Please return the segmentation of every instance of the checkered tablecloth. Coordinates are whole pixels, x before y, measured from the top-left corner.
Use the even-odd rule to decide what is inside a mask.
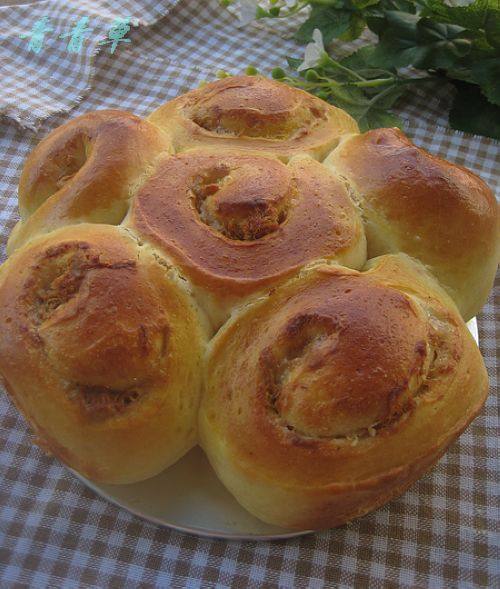
[[[437,467],[400,498],[373,513],[342,528],[286,541],[264,542],[217,541],[181,534],[143,521],[99,498],[53,459],[44,455],[33,443],[26,425],[5,395],[0,393],[0,586],[41,588],[124,587],[229,587],[244,588],[401,587],[499,587],[498,402],[496,395],[498,335],[496,325],[498,287],[479,317],[480,342],[491,380],[491,392],[484,411],[438,463]],[[35,144],[51,129],[89,109],[119,107],[144,115],[157,105],[213,76],[219,67],[235,73],[252,63],[265,72],[283,62],[283,55],[298,55],[303,50],[265,28],[238,29],[233,15],[220,9],[216,1],[183,0],[167,2],[78,2],[41,2],[34,6],[2,9],[0,111],[6,113],[0,120],[0,259],[4,259],[6,238],[17,218],[16,187],[23,161]],[[498,192],[499,145],[492,140],[468,136],[446,129],[445,109],[450,97],[445,90],[425,95],[416,94],[401,106],[407,132],[417,144],[476,171]],[[113,54],[89,38],[85,55],[69,57],[63,43],[50,45],[37,55],[27,53],[26,40],[18,39],[42,15],[50,14],[59,27],[88,13],[96,28],[107,26],[115,17],[136,16],[140,22],[129,34],[132,43],[124,44]]]

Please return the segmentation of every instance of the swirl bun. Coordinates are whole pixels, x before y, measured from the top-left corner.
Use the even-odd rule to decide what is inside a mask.
[[[434,156],[415,146],[398,129],[377,129],[363,134],[346,137],[324,162],[327,166],[349,181],[353,198],[362,209],[367,235],[369,257],[397,251],[402,251],[420,260],[427,265],[452,297],[466,320],[476,315],[486,301],[495,277],[500,251],[500,240],[498,206],[494,194],[481,179],[468,170]]]
[[[247,509],[266,522],[294,528],[321,528],[338,525],[365,513],[400,494],[437,459],[480,410],[488,390],[483,360],[463,321],[479,309],[492,282],[498,258],[498,207],[489,189],[472,173],[418,150],[396,129],[381,129],[360,135],[350,115],[304,92],[258,76],[229,78],[194,90],[158,108],[147,120],[116,110],[88,113],[55,130],[30,154],[22,173],[19,190],[20,221],[9,239],[10,258],[0,269],[0,374],[12,398],[49,451],[88,478],[104,483],[129,483],[153,476],[176,461],[199,440],[222,482]]]
[[[203,351],[206,337],[204,324],[183,282],[159,254],[150,248],[139,246],[126,230],[109,226],[81,224],[77,227],[63,228],[36,239],[9,259],[0,275],[0,372],[12,397],[50,451],[73,468],[94,480],[110,483],[129,483],[152,476],[171,464],[195,444]]]
[[[317,162],[308,156],[295,156],[287,165],[274,158],[231,151],[216,154],[207,150],[191,151],[167,158],[160,164],[156,173],[138,191],[127,224],[143,238],[153,241],[182,269],[198,290],[201,303],[208,311],[215,325],[220,325],[233,305],[253,293],[275,284],[306,263],[320,258],[331,259],[348,266],[361,267],[366,259],[366,246],[361,221],[344,185]]]
[[[104,110],[84,114],[54,130],[34,149],[24,165],[19,186],[19,206],[21,219],[10,237],[8,248],[10,253],[36,235],[64,225],[85,222],[119,224],[127,212],[130,199],[137,186],[150,171],[156,158],[169,150],[167,139],[155,126],[125,111],[113,110]]]
[[[345,112],[305,92],[259,76],[235,76],[211,83],[181,96],[165,104],[151,114],[149,120],[169,133],[177,152],[192,147],[209,146],[215,148],[224,147],[266,151],[286,159],[297,153],[308,153],[319,160],[337,144],[340,136],[345,133],[355,133],[359,131],[356,122]]]
[[[380,505],[399,494],[432,465],[481,408],[487,393],[487,375],[481,356],[453,303],[420,264],[404,256],[385,256],[372,261],[363,273],[339,267],[323,266],[307,269],[265,298],[236,313],[210,343],[207,367],[206,389],[200,413],[200,441],[219,477],[242,505],[263,521],[291,528],[312,529],[337,526]]]

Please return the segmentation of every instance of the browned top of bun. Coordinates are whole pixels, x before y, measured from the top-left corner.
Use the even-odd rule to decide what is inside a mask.
[[[498,206],[494,195],[485,183],[469,170],[434,156],[417,147],[398,129],[377,129],[361,135],[350,136],[327,158],[326,164],[348,179],[353,189],[353,198],[360,203],[368,223],[368,245],[369,257],[392,251],[401,250],[429,265],[440,281],[449,289],[466,318],[470,318],[472,312],[477,312],[484,302],[483,295],[474,297],[480,282],[488,292],[498,260],[499,242],[499,223]]]
[[[320,158],[337,143],[340,134],[358,132],[357,124],[348,114],[303,91],[292,88],[284,84],[258,76],[235,76],[214,82],[187,93],[165,104],[150,115],[149,120],[166,130],[170,134],[176,150],[197,146],[227,147],[268,151],[285,158],[299,152],[306,152]]]
[[[426,247],[426,257],[433,259],[448,259],[452,255],[458,259],[469,256],[468,248],[464,247],[463,236],[472,232],[478,248],[492,248],[496,241],[491,239],[497,228],[498,213],[496,200],[491,190],[480,178],[467,169],[432,155],[416,146],[398,129],[376,129],[360,135],[352,136],[336,150],[334,158],[335,167],[351,181],[369,206],[377,210],[389,224],[394,221],[397,228],[403,220],[405,233],[409,233],[407,247],[413,249],[407,253],[418,252],[422,247]]]
[[[84,225],[85,233],[75,233],[70,227],[49,235],[36,247],[22,251],[20,256],[12,259],[21,270],[16,273],[2,271],[0,292],[1,302],[0,321],[5,326],[0,343],[3,368],[12,361],[12,370],[28,372],[28,364],[41,354],[45,359],[36,370],[52,370],[61,378],[77,387],[107,387],[111,389],[125,389],[139,385],[151,379],[160,377],[164,367],[161,360],[168,342],[169,328],[167,315],[160,303],[158,285],[148,279],[147,274],[155,271],[138,265],[135,241],[124,232],[97,225]]]
[[[177,278],[160,254],[140,245],[125,229],[102,225],[82,224],[60,229],[35,239],[11,257],[0,271],[0,372],[13,399],[52,452],[90,478],[107,482],[129,482],[154,475],[189,448],[194,441],[202,356],[206,325],[186,293],[185,282]],[[149,452],[149,443],[157,446],[157,452]]]
[[[364,259],[364,236],[359,218],[343,184],[316,161],[306,156],[294,158],[287,165],[274,158],[228,151],[217,154],[210,150],[192,151],[166,158],[160,165],[156,174],[145,183],[136,196],[128,223],[141,236],[153,240],[177,263],[196,284],[217,292],[222,297],[232,294],[247,294],[291,272],[307,262],[320,258],[344,259],[346,263],[362,264]]]
[[[19,187],[19,206],[23,223],[17,230],[9,245],[11,251],[36,234],[73,222],[86,221],[120,223],[127,211],[129,200],[137,185],[151,170],[154,161],[160,153],[168,151],[168,142],[158,128],[132,114],[117,110],[103,110],[84,114],[59,127],[52,132],[35,148],[26,161],[21,175]]]
[[[207,384],[203,405],[204,437],[213,448],[224,448],[231,463],[259,480],[277,481],[283,487],[323,488],[327,485],[344,489],[358,481],[380,480],[395,469],[408,469],[426,456],[434,456],[441,443],[459,433],[478,411],[487,393],[487,378],[480,354],[452,302],[419,264],[402,255],[377,258],[368,271],[361,273],[346,268],[326,266],[306,271],[275,290],[270,296],[236,313],[210,344]]]
[[[239,76],[215,82],[181,96],[158,109],[146,120],[116,109],[85,114],[55,130],[37,146],[24,165],[19,188],[21,219],[9,239],[10,258],[0,270],[0,373],[12,398],[53,453],[89,478],[110,483],[129,483],[153,476],[182,456],[196,442],[198,403],[203,385],[207,389],[200,415],[201,442],[220,477],[240,502],[266,521],[299,527],[341,523],[393,497],[428,467],[480,409],[487,392],[487,375],[479,352],[460,316],[470,318],[485,300],[497,266],[499,246],[498,206],[490,190],[475,174],[418,149],[397,129],[381,129],[360,135],[355,121],[346,113],[302,91],[259,76]],[[205,365],[208,327],[201,306],[216,329],[232,314],[208,346],[208,369]],[[367,242],[369,258],[387,252],[407,252],[377,259],[366,266]],[[437,285],[428,268],[456,303]]]

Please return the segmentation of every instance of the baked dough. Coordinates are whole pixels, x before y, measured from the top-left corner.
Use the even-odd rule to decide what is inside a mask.
[[[345,184],[318,162],[306,155],[295,156],[286,164],[275,158],[230,150],[219,153],[212,149],[188,151],[163,160],[155,173],[139,190],[125,224],[143,239],[150,241],[163,250],[193,283],[200,302],[209,314],[215,327],[219,327],[235,305],[245,302],[251,295],[274,286],[305,264],[318,259],[333,260],[350,267],[359,268],[366,262],[366,243],[361,218],[349,197]]]
[[[151,477],[172,464],[199,440],[221,480],[246,509],[267,522],[299,529],[334,527],[371,510],[398,495],[431,466],[481,409],[488,387],[484,362],[463,321],[478,312],[488,293],[499,261],[498,205],[486,185],[471,172],[419,150],[397,129],[381,129],[361,134],[350,115],[306,93],[261,77],[242,76],[222,80],[185,94],[160,107],[145,120],[120,110],[87,113],[50,133],[27,159],[18,188],[21,219],[9,239],[10,258],[0,269],[0,374],[11,397],[35,431],[42,446],[87,478],[104,483],[129,483]]]
[[[148,118],[168,134],[177,152],[196,147],[247,149],[254,151],[269,152],[285,160],[298,153],[306,153],[320,160],[337,144],[343,134],[360,132],[357,123],[347,113],[305,92],[259,76],[236,76],[226,78],[191,91],[165,104],[153,112]]]
[[[102,110],[81,115],[51,132],[33,151],[25,162],[19,184],[19,207],[21,218],[9,238],[8,249],[9,254],[36,235],[47,232],[58,227],[83,222],[119,224],[127,213],[130,200],[137,188],[152,170],[156,159],[161,155],[169,152],[171,148],[166,136],[155,126],[125,111],[113,110]]]
[[[125,229],[106,225],[81,224],[75,227],[62,228],[33,240],[8,260],[0,271],[0,371],[7,390],[18,407],[28,419],[44,447],[71,467],[92,480],[108,483],[130,483],[153,476],[174,462],[196,443],[196,422],[201,386],[207,327],[182,279],[155,250],[139,244]]]
[[[422,265],[401,254],[376,258],[362,272],[326,265],[305,270],[270,295],[235,313],[209,344],[206,385],[200,413],[200,442],[221,481],[247,510],[266,522],[288,528],[315,529],[337,526],[372,510],[400,494],[433,464],[480,410],[488,390],[487,374],[478,349],[453,303]]]
[[[478,313],[486,301],[495,277],[500,251],[500,229],[497,200],[489,187],[477,176],[468,170],[432,155],[413,145],[399,129],[376,129],[360,135],[346,136],[324,162],[333,172],[346,179],[353,199],[360,207],[365,223],[370,258],[387,253],[402,251],[422,261],[438,279],[454,300],[466,321]]]

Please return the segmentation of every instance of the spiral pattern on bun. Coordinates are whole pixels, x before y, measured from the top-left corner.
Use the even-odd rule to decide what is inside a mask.
[[[304,92],[259,76],[242,76],[211,83],[162,105],[147,120],[113,109],[85,114],[53,131],[27,158],[18,188],[21,219],[9,239],[10,258],[0,269],[0,375],[8,392],[47,450],[87,478],[104,483],[129,483],[155,476],[199,441],[222,482],[245,508],[266,522],[296,529],[324,528],[339,525],[373,509],[401,493],[437,460],[479,411],[487,394],[487,376],[482,358],[463,321],[477,311],[486,298],[498,261],[498,206],[488,188],[469,171],[432,156],[412,145],[399,130],[381,129],[361,134],[350,115]]]
[[[452,297],[466,320],[477,314],[486,301],[494,281],[500,253],[500,229],[498,207],[494,194],[482,180],[470,171],[434,156],[415,146],[397,129],[377,129],[363,134],[346,137],[325,161],[325,165],[348,180],[353,199],[359,204],[364,217],[368,243],[368,258],[387,253],[401,251],[417,258],[427,265]]]
[[[169,151],[170,147],[164,134],[153,125],[125,111],[113,110],[102,110],[82,115],[59,127],[42,140],[29,156],[23,168],[19,186],[19,205],[21,220],[11,234],[8,247],[10,253],[36,235],[66,225],[81,222],[120,224],[128,209],[130,199],[140,182],[150,173],[158,156]]]
[[[275,158],[229,151],[217,155],[211,150],[195,150],[164,159],[155,174],[139,190],[126,223],[140,236],[155,243],[178,265],[199,291],[202,302],[217,326],[225,319],[231,307],[253,293],[273,285],[306,263],[322,258],[335,260],[350,267],[361,267],[366,259],[366,246],[361,221],[343,183],[309,156],[296,156],[286,164]]]
[[[286,159],[297,153],[307,153],[319,160],[337,144],[340,136],[345,133],[355,133],[359,131],[356,122],[345,112],[305,92],[259,76],[235,76],[211,83],[181,96],[163,105],[149,116],[149,120],[167,132],[171,138],[177,152],[194,147],[207,146],[218,148],[224,147],[265,151]]]
[[[201,383],[202,360],[206,338],[206,325],[183,281],[158,252],[142,246],[124,229],[105,225],[80,224],[76,227],[63,228],[36,239],[9,259],[0,274],[0,368],[7,390],[40,437],[45,447],[71,467],[93,480],[109,483],[129,483],[153,476],[174,462],[196,443],[196,421]]]
[[[221,480],[245,508],[265,522],[298,529],[324,528],[339,525],[374,508],[401,493],[432,464],[479,411],[487,394],[487,376],[482,359],[454,304],[420,264],[403,255],[375,258],[362,273],[341,267],[321,266],[305,270],[265,298],[237,312],[210,343],[205,391],[200,414],[200,441]]]

